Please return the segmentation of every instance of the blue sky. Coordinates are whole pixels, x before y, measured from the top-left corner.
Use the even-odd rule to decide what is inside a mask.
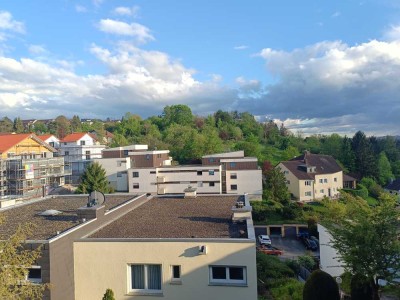
[[[305,134],[337,132],[341,134],[351,134],[358,130],[377,135],[388,134],[400,134],[400,84],[397,79],[400,74],[400,3],[391,0],[289,1],[175,1],[165,0],[121,1],[101,0],[75,1],[16,0],[3,2],[0,7],[0,103],[3,116],[29,118],[50,118],[61,114],[71,117],[77,113],[80,117],[119,118],[127,111],[146,117],[160,113],[165,105],[181,103],[189,105],[195,114],[206,115],[219,109],[249,111],[262,120],[273,119]]]

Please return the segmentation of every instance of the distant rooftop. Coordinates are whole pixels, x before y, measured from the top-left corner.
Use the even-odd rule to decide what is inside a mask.
[[[64,196],[34,201],[21,205],[0,210],[0,214],[5,217],[5,221],[0,224],[0,239],[7,239],[14,233],[18,225],[29,223],[34,224],[35,228],[31,236],[27,236],[29,240],[46,240],[55,236],[58,231],[62,232],[79,224],[77,214],[77,208],[87,205],[87,196],[80,196]],[[109,195],[106,196],[105,209],[109,210],[135,197],[134,195]],[[43,216],[37,215],[47,210],[55,210],[63,212],[53,216]]]
[[[202,158],[243,158],[244,156],[244,151],[242,150],[238,151],[222,153],[218,153],[209,155],[202,156]]]
[[[247,227],[236,224],[231,221],[232,213],[232,208],[242,196],[235,196],[199,196],[196,198],[154,198],[128,213],[90,236],[90,238],[240,238],[239,230]]]

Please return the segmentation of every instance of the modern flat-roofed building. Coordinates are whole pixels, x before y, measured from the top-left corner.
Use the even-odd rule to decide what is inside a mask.
[[[0,225],[0,234],[6,238],[11,236],[19,224],[31,223],[36,227],[26,242],[27,249],[41,246],[42,255],[32,267],[27,278],[36,283],[50,283],[51,287],[45,294],[44,299],[101,299],[107,288],[112,288],[117,299],[157,299],[161,296],[166,299],[202,299],[206,298],[225,299],[257,299],[257,291],[255,238],[250,206],[247,197],[236,195],[201,196],[186,198],[156,198],[126,194],[124,195],[107,195],[104,204],[91,207],[86,206],[88,200],[87,196],[60,196],[29,201],[22,204],[0,209],[1,214],[5,216],[5,222]]]
[[[253,199],[261,199],[262,195],[262,175],[261,170],[258,166],[256,158],[249,157],[245,157],[243,151],[232,152],[203,156],[201,165],[186,165],[153,167],[143,168],[133,167],[128,170],[129,192],[142,192],[162,195],[165,194],[183,194],[185,190],[189,185],[197,189],[198,194],[243,194],[247,193]]]
[[[100,299],[108,287],[114,291],[116,299],[183,299],[257,299],[257,291],[255,239],[249,203],[243,196],[221,196],[199,196],[195,198],[153,198],[105,227],[85,238],[78,240],[74,244],[75,299]],[[238,201],[243,201],[243,205],[237,205]]]

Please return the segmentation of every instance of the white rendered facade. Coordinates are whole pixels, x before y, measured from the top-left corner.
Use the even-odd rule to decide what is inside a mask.
[[[107,178],[110,186],[117,192],[128,192],[128,174],[127,170],[131,167],[130,163],[131,163],[130,159],[127,157],[125,158],[108,158],[94,159],[93,161],[98,163],[105,169]]]

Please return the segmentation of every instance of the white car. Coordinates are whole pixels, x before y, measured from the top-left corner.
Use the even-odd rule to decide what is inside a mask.
[[[262,245],[270,245],[272,244],[271,241],[270,237],[267,235],[259,235],[258,238],[259,244]]]

